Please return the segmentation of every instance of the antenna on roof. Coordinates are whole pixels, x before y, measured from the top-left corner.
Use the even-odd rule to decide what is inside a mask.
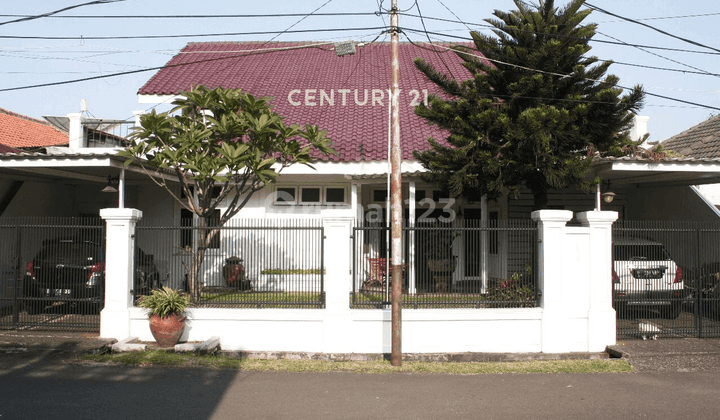
[[[88,111],[88,107],[87,100],[85,99],[81,99],[81,112],[83,113],[87,113]]]
[[[356,50],[356,43],[352,40],[343,41],[339,42],[333,44],[337,56],[341,57],[342,56],[355,54]]]

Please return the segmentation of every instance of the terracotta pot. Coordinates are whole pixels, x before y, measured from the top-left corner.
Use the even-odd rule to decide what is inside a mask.
[[[150,326],[151,332],[157,343],[161,348],[174,346],[179,340],[184,330],[186,317],[178,314],[174,314],[163,318],[153,314],[150,318]]]
[[[451,258],[453,259],[447,258],[449,259],[429,259],[427,262],[427,266],[430,271],[434,273],[437,272],[454,272],[456,265],[456,258]]]

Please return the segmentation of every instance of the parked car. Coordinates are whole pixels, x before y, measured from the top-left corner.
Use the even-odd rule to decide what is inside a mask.
[[[154,261],[154,255],[145,253],[141,248],[136,248],[135,261],[135,296],[150,294],[150,290],[162,288],[159,272]]]
[[[40,313],[47,307],[59,302],[83,313],[98,313],[104,305],[105,269],[102,244],[91,240],[71,237],[62,237],[44,241],[41,249],[27,265],[24,283],[24,308],[30,314]],[[136,255],[135,285],[137,294],[147,294],[151,288],[159,287],[159,275],[154,263],[154,258],[138,248]]]
[[[701,316],[712,319],[720,320],[720,262],[712,262],[703,264],[694,270],[689,270],[692,274],[689,280],[686,280],[686,286],[692,294],[693,302],[698,306]]]
[[[615,237],[613,243],[613,283],[615,308],[620,317],[631,308],[640,308],[656,310],[660,312],[661,316],[672,319],[677,318],[682,310],[682,303],[689,294],[683,282],[682,270],[671,258],[665,247],[660,243],[652,240],[632,237]]]
[[[90,240],[68,237],[45,240],[42,247],[35,257],[27,264],[24,282],[24,308],[30,314],[42,312],[46,307],[58,302],[62,302],[85,311],[99,311],[102,307],[104,292],[104,265],[102,257],[102,245]]]

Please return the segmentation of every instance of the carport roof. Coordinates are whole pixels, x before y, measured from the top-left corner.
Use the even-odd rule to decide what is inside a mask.
[[[614,185],[637,185],[642,184],[648,186],[675,186],[720,183],[720,158],[668,158],[657,161],[645,158],[625,156],[625,157],[594,158],[586,177],[590,179],[599,177],[606,181],[610,181]]]
[[[114,152],[90,153],[41,154],[37,153],[0,154],[0,177],[21,180],[55,180],[60,179],[91,182],[106,183],[109,176],[118,176],[122,169],[125,168],[125,180],[129,182],[147,180],[147,176],[141,166],[136,161],[126,167],[124,165],[126,158],[118,156]],[[176,176],[169,174],[163,176],[171,180],[176,180]]]
[[[668,158],[656,161],[644,157],[617,157],[595,158],[586,176],[589,180],[598,177],[617,186],[639,184],[650,186],[696,185],[714,183],[720,183],[720,158]],[[56,179],[61,178],[104,183],[109,175],[115,176],[119,174],[124,165],[126,158],[108,152],[91,154],[85,153],[46,154],[32,153],[10,154],[0,155],[0,175],[20,179]],[[126,167],[125,179],[130,182],[148,179],[142,168],[136,161]],[[387,176],[379,173],[351,177],[356,180],[377,178]],[[405,173],[410,177],[419,176],[420,172]],[[168,179],[175,180],[174,174],[165,174]]]

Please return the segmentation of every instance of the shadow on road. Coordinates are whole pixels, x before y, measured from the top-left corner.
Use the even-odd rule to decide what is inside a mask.
[[[202,369],[174,369],[110,366],[98,364],[76,365],[67,363],[66,359],[79,352],[79,343],[67,342],[52,350],[40,347],[3,345],[0,350],[0,418],[113,419],[144,418],[172,418],[209,419],[239,372]]]

